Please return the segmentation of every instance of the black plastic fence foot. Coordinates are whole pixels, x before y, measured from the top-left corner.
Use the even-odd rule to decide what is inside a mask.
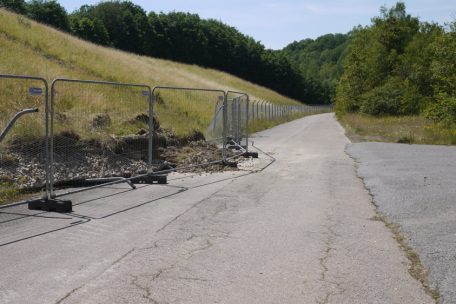
[[[243,156],[243,157],[248,158],[252,157],[253,158],[258,158],[258,152],[252,152],[248,151],[244,153]]]
[[[237,168],[237,162],[233,161],[223,161],[222,164],[227,167]]]
[[[33,210],[38,210],[50,212],[67,213],[72,212],[72,204],[71,200],[46,199],[35,199],[37,200],[32,200],[28,201],[28,209]]]
[[[237,145],[228,145],[227,147],[228,149],[239,150],[241,149],[241,147]]]
[[[155,184],[153,183],[162,184],[167,184],[167,175],[149,175],[145,176],[142,176],[131,179],[132,182],[138,184]]]

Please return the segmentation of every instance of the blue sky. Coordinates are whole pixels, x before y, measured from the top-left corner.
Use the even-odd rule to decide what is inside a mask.
[[[314,38],[329,33],[345,33],[351,30],[355,25],[369,25],[371,17],[379,15],[379,9],[383,4],[390,8],[397,1],[344,0],[340,1],[332,0],[232,0],[154,0],[150,1],[140,0],[133,0],[133,2],[141,6],[147,11],[163,12],[180,11],[196,13],[202,17],[216,19],[235,27],[242,32],[260,41],[268,48],[279,49],[294,41],[309,38]],[[415,0],[405,2],[408,12],[424,21],[433,21],[442,24],[456,20],[456,0]],[[60,0],[59,2],[70,12],[84,4],[97,4],[100,0],[78,0],[74,1]]]

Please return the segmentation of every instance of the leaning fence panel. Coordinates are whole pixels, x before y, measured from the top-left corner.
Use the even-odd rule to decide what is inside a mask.
[[[218,170],[220,164],[227,158],[226,151],[225,121],[224,114],[225,93],[223,90],[168,87],[156,87],[152,90],[155,110],[160,126],[154,142],[154,150],[157,156],[157,161],[162,170],[199,171],[202,166],[206,166],[206,170]]]
[[[145,174],[151,169],[152,157],[152,129],[156,127],[153,117],[150,87],[142,84],[129,84],[108,82],[64,79],[55,79],[51,88],[51,126],[50,131],[51,191],[56,186],[68,187],[83,186],[89,186]]]
[[[228,121],[229,125],[228,132],[228,136],[236,146],[237,145],[247,150],[248,150],[249,124],[249,107],[250,109],[249,100],[249,95],[239,92],[228,91],[227,94]]]
[[[42,196],[46,196],[47,166],[47,96],[47,83],[45,79],[37,77],[9,75],[0,75],[0,93],[2,106],[0,108],[0,127],[2,131],[0,135],[0,204],[9,203],[17,199],[19,194],[42,192]]]

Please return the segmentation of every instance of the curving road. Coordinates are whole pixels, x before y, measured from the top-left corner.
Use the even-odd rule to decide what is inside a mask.
[[[0,303],[267,303],[433,303],[420,284],[408,274],[408,262],[388,229],[380,222],[371,220],[375,213],[371,198],[356,174],[354,162],[344,151],[348,140],[331,113],[307,117],[257,134],[252,140],[260,150],[260,160],[244,162],[243,171],[197,176],[174,175],[167,186],[145,186],[133,191],[124,186],[108,188],[72,197],[77,203],[74,213],[64,215],[30,212],[21,207],[1,211],[0,218]]]

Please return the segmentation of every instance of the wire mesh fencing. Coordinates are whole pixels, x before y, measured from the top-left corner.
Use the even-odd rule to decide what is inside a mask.
[[[95,81],[60,79],[55,79],[51,87],[51,99],[50,156],[51,170],[50,175],[51,191],[57,186],[80,186],[108,182],[116,179],[129,178],[147,173],[151,169],[152,157],[152,144],[154,124],[151,96],[151,88],[146,85]]]
[[[215,165],[226,159],[226,152],[225,119],[224,114],[225,94],[223,90],[168,87],[155,87],[153,91],[154,109],[161,126],[156,135],[157,140],[154,144],[154,148],[157,152],[157,160],[164,170],[187,170],[202,166]]]
[[[152,90],[149,85],[70,79],[54,79],[49,92],[46,80],[39,77],[8,75],[0,75],[0,91],[2,102],[0,121],[3,131],[0,135],[0,204],[16,193],[26,191],[32,192],[45,191],[42,197],[52,200],[56,195],[55,189],[79,187],[88,189],[107,184],[127,181],[133,187],[133,183],[149,182],[139,178],[156,176],[156,174],[179,170],[184,172],[205,166],[205,170],[220,170],[219,166],[229,164],[228,160],[241,155],[251,156],[248,150],[250,131],[274,125],[266,122],[271,120],[275,123],[301,115],[333,111],[331,105],[279,105],[263,100],[251,102],[247,93],[210,89],[201,89],[157,86]],[[85,190],[64,191],[63,195]]]
[[[0,203],[6,203],[9,198],[18,192],[43,192],[43,197],[48,178],[47,147],[47,94],[48,86],[46,80],[38,77],[7,75],[0,75],[0,90],[1,94],[0,121],[2,132],[0,136]]]
[[[270,120],[280,119],[285,117],[290,118],[294,117],[294,115],[305,114],[312,114],[332,112],[333,110],[333,105],[280,105],[274,104],[270,102],[262,100],[260,101],[254,100],[250,101],[249,110],[249,121]]]
[[[249,95],[241,92],[227,91],[226,100],[227,98],[227,139],[233,143],[233,144],[242,148],[248,150],[249,126]]]

